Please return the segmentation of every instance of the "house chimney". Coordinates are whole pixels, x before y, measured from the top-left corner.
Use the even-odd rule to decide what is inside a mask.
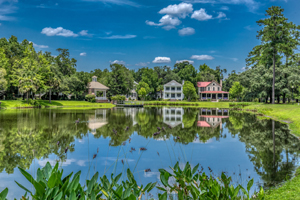
[[[184,80],[182,80],[182,85],[184,85]]]
[[[220,85],[222,88],[222,78],[220,81]]]

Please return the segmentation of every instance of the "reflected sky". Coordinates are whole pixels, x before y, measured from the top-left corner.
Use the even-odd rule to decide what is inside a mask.
[[[189,161],[193,167],[199,163],[205,172],[209,173],[208,166],[213,170],[213,175],[217,176],[224,172],[231,176],[234,183],[245,185],[252,177],[257,187],[261,185],[267,187],[277,184],[292,176],[294,171],[298,165],[299,140],[290,134],[287,125],[274,122],[274,131],[272,131],[272,120],[258,120],[255,115],[240,113],[222,109],[169,108],[162,107],[160,108],[126,108],[76,110],[66,109],[44,109],[0,112],[0,171],[0,190],[9,187],[9,194],[19,198],[24,192],[14,183],[15,179],[26,186],[27,182],[16,167],[22,167],[35,176],[36,170],[49,162],[53,165],[58,161],[64,170],[64,175],[81,170],[82,171],[81,180],[82,184],[97,171],[102,175],[114,173],[124,173],[122,178],[126,178],[125,169],[130,168],[139,184],[159,181],[158,169],[162,168],[167,169],[178,161],[182,165]],[[144,171],[150,168],[151,172]],[[68,146],[68,152],[64,152]],[[139,150],[143,147],[147,150]]]

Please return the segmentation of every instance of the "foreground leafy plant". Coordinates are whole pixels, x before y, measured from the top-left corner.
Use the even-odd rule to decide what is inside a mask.
[[[178,161],[173,168],[171,167],[173,174],[170,173],[164,169],[160,169],[160,178],[162,183],[165,187],[156,187],[160,190],[164,192],[164,193],[158,195],[160,200],[165,200],[168,198],[168,194],[176,192],[178,199],[182,199],[186,200],[190,199],[209,200],[217,199],[222,200],[229,199],[234,200],[241,199],[245,199],[244,196],[239,195],[241,190],[246,197],[246,199],[250,199],[250,190],[253,184],[253,179],[250,180],[247,185],[247,190],[240,185],[236,187],[230,185],[231,181],[231,177],[227,177],[223,172],[220,178],[216,179],[211,176],[209,177],[204,173],[197,172],[199,164],[192,169],[188,162],[183,170],[180,169]],[[257,198],[262,200],[264,197],[263,189],[261,188],[260,192],[257,194]],[[175,183],[170,184],[170,178],[174,178]]]
[[[73,177],[73,172],[62,179],[63,171],[58,169],[58,162],[53,169],[48,161],[45,167],[41,169],[39,168],[37,172],[37,178],[36,180],[28,173],[23,169],[19,168],[20,171],[23,175],[35,188],[35,192],[31,191],[22,185],[20,183],[16,182],[18,186],[25,190],[33,199],[38,200],[58,200],[62,199],[71,200],[75,199],[86,200],[106,199],[109,200],[130,200],[141,199],[143,195],[149,192],[155,187],[156,183],[148,183],[145,187],[141,186],[138,186],[131,171],[128,168],[127,173],[128,180],[118,183],[122,175],[121,173],[115,177],[112,173],[110,182],[106,176],[100,177],[100,183],[97,182],[99,176],[98,172],[93,176],[91,180],[87,180],[85,186],[80,186],[80,177],[81,171],[77,172]],[[1,194],[4,193],[4,199],[6,196],[8,191],[6,188],[0,195],[0,200],[1,200]],[[21,199],[27,199],[26,196]]]

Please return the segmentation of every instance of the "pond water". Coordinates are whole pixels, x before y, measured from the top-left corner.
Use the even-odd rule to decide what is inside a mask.
[[[245,185],[248,180],[254,178],[256,189],[260,186],[269,187],[282,182],[291,177],[299,163],[300,144],[298,139],[291,135],[287,125],[269,120],[258,120],[255,115],[235,112],[227,109],[177,108],[158,107],[154,108],[124,108],[102,109],[41,109],[0,111],[0,192],[7,186],[9,190],[9,199],[22,196],[25,192],[16,185],[15,180],[29,187],[27,180],[22,176],[17,167],[24,168],[35,177],[36,170],[49,162],[53,165],[58,161],[64,170],[64,175],[82,170],[81,180],[83,184],[86,178],[91,178],[97,170],[101,175],[114,173],[118,174],[122,172],[126,176],[125,169],[130,168],[139,184],[159,181],[158,169],[162,168],[167,169],[178,161],[182,167],[188,161],[193,166],[199,163],[205,172],[209,174],[209,166],[212,170],[213,175],[217,176],[224,172],[231,176],[234,183]],[[161,129],[160,134],[153,136],[158,130],[157,126]],[[140,148],[148,149],[142,152]],[[151,172],[144,171],[149,168]],[[68,152],[64,152],[68,146]]]

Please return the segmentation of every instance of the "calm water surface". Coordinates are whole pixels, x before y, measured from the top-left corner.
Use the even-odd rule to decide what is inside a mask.
[[[258,120],[255,115],[239,113],[221,109],[168,108],[144,108],[83,109],[79,110],[65,109],[48,109],[26,110],[0,111],[0,191],[7,187],[9,188],[9,200],[13,197],[20,197],[25,192],[16,185],[15,180],[26,186],[30,185],[20,173],[17,167],[24,168],[35,177],[36,170],[49,162],[53,165],[58,161],[64,170],[64,175],[81,170],[82,174],[81,179],[82,184],[97,171],[101,174],[120,173],[130,168],[139,184],[159,181],[158,169],[163,168],[167,169],[178,161],[182,165],[188,161],[193,166],[200,163],[204,171],[209,173],[208,166],[212,169],[214,175],[220,175],[222,171],[233,177],[234,183],[245,185],[249,179],[254,178],[256,188],[260,186],[269,187],[284,181],[293,176],[293,172],[299,164],[300,145],[298,139],[290,134],[287,125],[269,120]],[[156,136],[152,135],[159,131],[157,127],[166,129]],[[147,151],[139,151],[143,146]],[[143,172],[150,167],[151,172]],[[67,146],[69,150],[65,153]],[[79,124],[75,122],[79,119]]]

